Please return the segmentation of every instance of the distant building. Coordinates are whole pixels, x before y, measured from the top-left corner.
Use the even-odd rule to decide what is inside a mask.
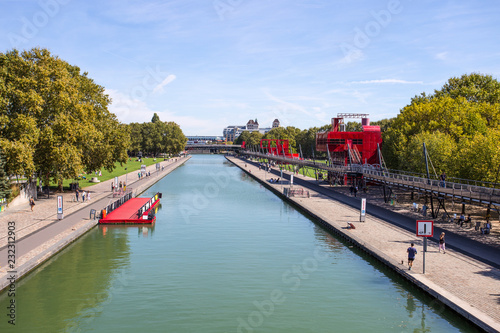
[[[273,128],[276,128],[280,126],[279,120],[275,119],[272,124],[272,128],[260,128],[257,119],[254,120],[250,119],[246,125],[235,125],[227,126],[223,131],[223,136],[226,141],[234,141],[245,131],[253,132],[256,131],[260,132],[261,134],[265,134]]]
[[[223,142],[224,138],[221,136],[186,136],[188,145],[193,144],[207,144],[212,143]]]
[[[246,130],[251,131],[259,130],[259,124],[256,118],[254,122],[254,120],[250,120],[248,121],[246,126]]]

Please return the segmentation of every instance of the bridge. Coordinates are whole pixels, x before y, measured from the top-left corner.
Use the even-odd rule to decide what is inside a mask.
[[[342,174],[353,175],[360,177],[364,180],[382,185],[384,192],[384,197],[387,202],[392,193],[392,187],[397,187],[414,192],[420,192],[429,196],[431,203],[431,213],[433,218],[437,218],[441,207],[449,218],[450,217],[446,211],[445,204],[445,198],[451,198],[459,200],[462,204],[463,213],[465,209],[465,204],[488,205],[488,215],[490,206],[498,211],[500,210],[500,188],[496,188],[497,184],[485,182],[469,181],[465,181],[460,183],[447,181],[444,185],[441,180],[435,179],[430,179],[423,177],[389,171],[374,165],[353,164],[346,166],[319,163],[302,159],[290,158],[246,150],[242,153],[249,156],[271,160],[278,162],[321,170],[337,174]],[[434,208],[434,200],[436,200],[436,208]]]
[[[240,149],[241,149],[241,145],[232,145],[212,144],[189,144],[185,146],[185,150],[190,153],[218,153],[222,151],[234,151]]]

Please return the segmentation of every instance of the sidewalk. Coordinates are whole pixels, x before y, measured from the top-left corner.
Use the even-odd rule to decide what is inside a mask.
[[[492,253],[485,253],[485,247],[475,246],[473,242],[463,244],[461,238],[447,237],[447,249],[446,254],[439,253],[437,243],[430,240],[426,254],[426,271],[424,276],[422,261],[422,239],[416,236],[411,227],[416,221],[378,207],[367,206],[366,222],[359,222],[360,209],[359,198],[346,197],[328,188],[318,185],[314,179],[300,175],[294,175],[294,187],[303,187],[309,190],[311,197],[295,197],[286,199],[299,206],[316,218],[317,222],[341,236],[346,238],[439,300],[484,329],[491,332],[500,331],[500,272],[498,268],[454,250],[449,247],[463,248],[474,253],[477,258],[485,257],[498,264],[500,260],[499,251],[495,248]],[[279,170],[274,169],[272,175],[249,162],[235,158],[227,158],[232,162],[259,180],[276,193],[283,193],[283,188],[290,185],[269,183],[269,179],[280,177]],[[412,270],[408,271],[406,250],[409,246],[410,242],[414,242],[418,250],[418,254]],[[347,229],[347,223],[355,224],[355,229]],[[282,175],[289,180],[289,172]],[[346,205],[352,201],[353,206]],[[377,217],[371,214],[376,211]],[[344,203],[338,201],[343,199]]]
[[[7,282],[6,275],[11,270],[7,267],[8,259],[7,239],[8,235],[8,222],[15,222],[15,266],[18,279],[84,233],[97,224],[98,220],[90,219],[90,209],[101,210],[110,203],[120,198],[112,198],[111,185],[112,179],[86,188],[91,194],[91,200],[84,203],[73,201],[74,192],[63,193],[64,219],[57,221],[57,194],[48,199],[38,200],[32,213],[29,207],[6,212],[0,216],[0,290],[4,288]],[[127,189],[132,188],[134,196],[142,192],[179,166],[186,162],[190,157],[174,159],[177,161],[168,161],[160,162],[165,170],[157,172],[155,164],[146,169],[151,172],[151,176],[138,179],[137,171],[119,177],[119,181],[128,181]]]

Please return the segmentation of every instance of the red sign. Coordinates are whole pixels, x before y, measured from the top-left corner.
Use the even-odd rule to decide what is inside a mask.
[[[417,220],[417,226],[416,231],[417,229],[416,235],[420,237],[433,237],[433,222],[435,221],[429,220]]]

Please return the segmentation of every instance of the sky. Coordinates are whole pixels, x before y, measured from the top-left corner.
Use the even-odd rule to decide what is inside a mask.
[[[478,71],[500,80],[500,1],[435,0],[286,0],[259,1],[255,0],[85,0],[0,0],[0,52],[38,47],[49,49],[51,53],[86,72],[113,99],[109,109],[124,123],[149,121],[156,112],[162,121],[173,121],[179,124],[185,135],[222,135],[223,128],[230,125],[245,125],[249,119],[257,119],[261,127],[271,127],[272,120],[279,119],[282,126],[293,126],[304,129],[326,125],[339,113],[356,113],[369,114],[372,121],[394,117],[417,95],[440,89],[449,78]]]

